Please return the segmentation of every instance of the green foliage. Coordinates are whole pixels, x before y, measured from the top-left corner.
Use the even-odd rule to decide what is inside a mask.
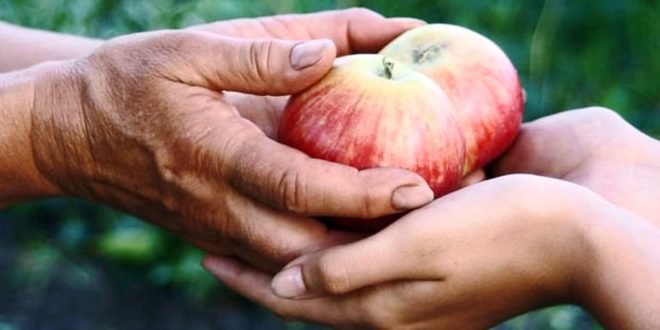
[[[306,12],[354,6],[370,7],[386,16],[413,16],[432,22],[448,22],[466,26],[487,36],[502,46],[518,69],[527,94],[526,116],[528,120],[567,109],[599,104],[614,109],[636,126],[653,135],[660,136],[660,91],[657,80],[660,75],[660,2],[640,0],[526,1],[504,0],[485,1],[475,0],[434,1],[424,0],[395,1],[377,0],[262,1],[216,0],[183,1],[173,0],[136,1],[38,0],[0,0],[0,19],[26,26],[104,38],[140,31],[181,27],[217,20],[295,12]],[[91,285],[103,273],[127,273],[132,280],[163,288],[179,288],[198,301],[206,301],[213,296],[232,296],[199,267],[201,253],[185,245],[167,233],[117,212],[79,201],[55,200],[15,207],[6,214],[16,218],[34,220],[18,224],[17,263],[14,272],[15,285],[35,288],[47,286],[54,269],[68,262],[72,268],[70,282],[80,286]],[[558,307],[520,317],[498,327],[502,329],[565,329],[597,326],[580,310],[573,307]],[[105,267],[77,261],[87,257],[101,259],[111,266]],[[12,329],[11,325],[0,316],[0,329]],[[294,324],[291,329],[305,326]]]

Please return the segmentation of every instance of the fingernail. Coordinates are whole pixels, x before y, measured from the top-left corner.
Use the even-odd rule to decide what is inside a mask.
[[[414,18],[404,17],[393,17],[395,18],[390,18],[389,21],[398,23],[399,24],[409,28],[413,28],[419,26],[427,24],[427,22],[423,20]]]
[[[332,42],[324,39],[314,40],[303,42],[298,44],[291,50],[290,57],[290,63],[293,68],[297,70],[301,70],[317,63],[322,57],[325,50],[330,47]]]
[[[294,298],[299,297],[307,293],[306,287],[302,275],[302,270],[300,266],[294,266],[284,270],[276,275],[273,279],[271,284],[273,292],[276,295],[283,298]]]
[[[401,210],[408,210],[416,208],[426,204],[433,200],[434,195],[431,189],[426,186],[401,186],[395,190],[390,201],[394,209]]]

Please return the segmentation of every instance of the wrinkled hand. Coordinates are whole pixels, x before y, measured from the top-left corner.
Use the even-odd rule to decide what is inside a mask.
[[[350,167],[309,158],[302,153],[277,143],[264,134],[266,127],[246,119],[228,99],[225,93],[231,91],[259,95],[286,95],[300,91],[321,78],[330,69],[336,53],[377,47],[412,26],[410,21],[389,20],[363,11],[352,11],[347,15],[332,13],[318,15],[307,32],[293,20],[291,26],[309,42],[268,39],[241,39],[203,31],[167,31],[132,35],[111,40],[84,60],[45,65],[36,84],[32,124],[33,153],[40,172],[65,194],[98,201],[147,219],[177,233],[195,245],[215,254],[237,256],[262,270],[274,271],[300,254],[345,241],[352,235],[332,231],[308,216],[327,215],[369,218],[394,213],[423,205],[431,200],[432,192],[419,176],[402,170],[385,168],[360,171]],[[289,19],[271,19],[285,28]],[[253,25],[269,28],[264,21]]]
[[[292,262],[271,283],[271,276],[257,272],[241,263],[228,258],[206,257],[204,266],[231,288],[286,318],[316,322],[342,327],[450,329],[473,329],[486,328],[522,312],[553,303],[572,301],[579,285],[574,281],[585,278],[580,272],[595,270],[590,263],[585,241],[585,220],[593,217],[575,213],[607,208],[609,204],[595,194],[577,185],[553,179],[524,175],[512,175],[475,184],[439,199],[425,207],[410,213],[380,232],[361,241],[306,255]],[[294,301],[283,297],[298,297]]]
[[[407,29],[422,25],[422,21],[411,18],[395,18],[385,19],[380,14],[364,8],[351,8],[353,9],[331,11],[308,14],[295,14],[264,17],[253,19],[236,19],[195,26],[188,29],[210,32],[227,36],[252,39],[269,38],[288,40],[305,40],[319,38],[327,38],[334,41],[337,47],[337,56],[359,53],[377,52],[390,41]],[[243,117],[253,122],[263,130],[266,135],[272,138],[276,138],[281,114],[289,96],[261,96],[241,93],[229,92],[226,97],[238,110]]]
[[[524,124],[518,137],[508,152],[493,165],[493,174],[500,175],[515,173],[529,173],[553,177],[571,181],[589,188],[614,203],[660,226],[660,205],[657,199],[660,194],[660,143],[639,131],[611,110],[595,107],[578,110],[567,111]]]

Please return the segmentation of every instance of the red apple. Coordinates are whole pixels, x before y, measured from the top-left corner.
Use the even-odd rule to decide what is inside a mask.
[[[523,96],[516,70],[504,52],[494,43],[485,37],[471,30],[458,26],[446,24],[430,24],[406,32],[387,45],[380,53],[396,60],[432,78],[450,98],[456,110],[455,115],[462,127],[466,146],[466,163],[463,171],[464,175],[485,165],[499,155],[511,144],[519,129],[523,112]]]
[[[342,163],[361,169],[377,167],[396,167],[411,170],[421,175],[438,196],[455,189],[460,182],[465,154],[464,149],[463,135],[453,114],[456,112],[448,98],[439,86],[429,78],[381,55],[371,54],[344,56],[336,60],[333,68],[321,81],[299,94],[292,96],[284,111],[279,130],[279,141],[303,151],[312,157]]]
[[[461,27],[442,24],[432,24],[408,31],[386,46],[379,55],[354,55],[338,58],[329,73],[315,85],[291,97],[282,116],[278,136],[280,141],[305,152],[313,157],[350,165],[360,169],[376,167],[398,167],[417,172],[427,181],[437,197],[458,188],[462,177],[479,168],[503,152],[513,140],[520,126],[523,109],[522,91],[515,68],[497,45],[481,35]],[[343,221],[333,218],[333,222],[352,228],[374,229],[391,222],[390,218],[364,222],[353,220]]]

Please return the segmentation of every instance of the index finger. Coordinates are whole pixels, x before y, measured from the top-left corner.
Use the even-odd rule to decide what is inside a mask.
[[[282,15],[249,19],[239,19],[231,20],[199,26],[194,28],[230,36],[246,38],[273,38],[295,40],[303,40],[325,38],[332,40],[337,45],[338,55],[344,55],[353,53],[376,52],[397,36],[410,29],[425,24],[422,20],[411,18],[386,18],[376,12],[363,8],[351,8],[351,9],[328,11],[309,14],[298,14]]]
[[[278,208],[312,216],[330,216],[360,218],[373,218],[416,208],[433,200],[433,193],[423,178],[412,172],[394,168],[377,168],[361,170],[348,166],[323,160],[311,158],[296,149],[277,143],[259,132],[242,141],[241,145],[224,154],[224,174],[232,185],[250,196]]]

